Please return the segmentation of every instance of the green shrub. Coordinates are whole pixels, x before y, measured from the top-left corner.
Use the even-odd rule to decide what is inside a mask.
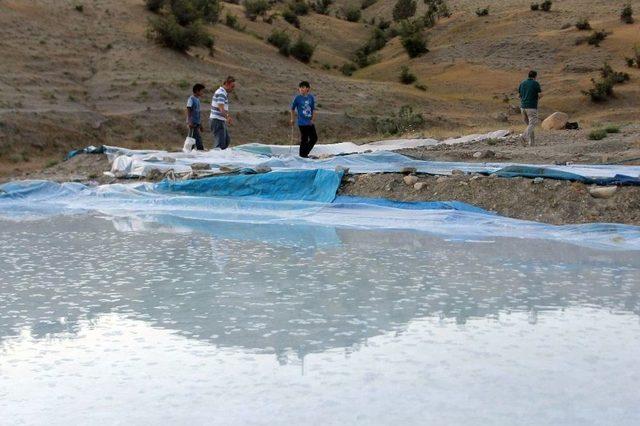
[[[357,66],[355,64],[351,63],[345,63],[341,66],[340,70],[344,75],[349,76],[353,75],[353,73],[357,70]]]
[[[290,43],[291,41],[289,36],[286,32],[279,30],[273,30],[267,40],[268,42],[278,48],[280,53],[285,56],[289,56],[290,52]]]
[[[191,46],[203,46],[207,47],[212,51],[214,43],[213,37],[208,34],[198,20],[187,26],[181,26],[173,15],[166,16],[157,16],[150,18],[147,33],[148,37],[157,42],[158,44],[183,52],[187,51]]]
[[[403,66],[402,65],[400,74],[399,79],[402,84],[410,84],[414,83],[417,79],[415,75],[410,72],[408,67],[407,66]]]
[[[591,27],[589,22],[588,19],[584,18],[580,18],[575,25],[578,30],[591,30]]]
[[[640,68],[640,44],[636,44],[633,48],[633,57],[629,58],[625,58],[626,62],[629,67],[634,67]]]
[[[538,11],[540,7],[539,4],[535,3],[533,3],[530,5],[530,9],[533,11]]]
[[[419,90],[423,91],[427,91],[427,87],[425,85],[418,83],[417,83],[413,86]]]
[[[589,133],[588,138],[590,140],[601,140],[607,137],[607,132],[603,129],[596,129],[594,130],[593,130]]]
[[[489,15],[489,7],[484,7],[486,8],[480,9],[481,8],[476,9],[476,12],[475,12],[478,17],[487,16]]]
[[[627,24],[634,24],[633,11],[631,4],[626,4],[623,8],[620,15],[621,21]]]
[[[295,14],[299,16],[308,14],[310,8],[308,3],[304,0],[294,0],[289,4],[290,8]]]
[[[225,25],[235,30],[240,31],[244,31],[244,27],[241,27],[238,17],[229,13],[227,13],[225,19]]]
[[[222,11],[222,4],[220,0],[194,0],[196,7],[199,11],[201,17],[205,22],[214,24],[218,22],[220,18]]]
[[[583,94],[589,97],[592,102],[598,103],[606,101],[610,96],[613,96],[613,90],[614,82],[610,79],[602,79],[597,81],[594,79],[592,79],[593,87],[587,91],[583,91]]]
[[[422,55],[425,53],[429,52],[425,38],[421,32],[417,32],[410,35],[401,37],[401,42],[406,51],[410,58],[414,58]]]
[[[74,7],[74,9],[78,12],[83,13],[84,9],[84,6],[81,4],[76,4]]]
[[[391,134],[404,133],[408,131],[414,131],[424,126],[425,121],[422,115],[414,112],[412,106],[406,105],[401,107],[398,113],[389,117],[374,119],[374,124],[378,133],[385,134]]]
[[[145,6],[149,11],[154,12],[158,12],[163,5],[165,1],[166,0],[145,0]]]
[[[346,20],[350,22],[357,22],[359,21],[361,17],[361,13],[360,9],[354,6],[353,6],[346,8],[343,12]]]
[[[245,11],[245,15],[249,20],[255,21],[258,16],[264,16],[271,6],[267,0],[245,0],[244,3]]]
[[[614,71],[611,67],[606,61],[601,69],[601,74],[603,79],[609,79],[615,84],[621,84],[626,82],[630,80],[630,75],[627,73]]]
[[[397,0],[392,12],[393,20],[396,21],[400,21],[414,16],[416,12],[417,5],[415,0]]]
[[[371,6],[377,2],[377,0],[361,0],[361,4],[360,6],[362,10],[366,9]]]
[[[282,16],[285,21],[297,28],[300,28],[300,21],[298,17],[290,8],[286,8],[282,13]]]
[[[611,134],[620,133],[620,127],[615,125],[609,125],[603,129],[607,132],[605,133]]]
[[[315,0],[311,5],[312,9],[317,13],[325,15],[327,15],[329,11],[329,7],[333,4],[333,0]]]
[[[309,63],[313,54],[315,50],[314,46],[307,42],[303,38],[299,38],[290,48],[290,54],[295,58],[299,60],[304,63]]]
[[[552,1],[550,0],[546,0],[541,3],[540,4],[540,8],[542,11],[549,12],[551,9],[552,5]]]
[[[380,19],[377,25],[377,27],[381,30],[386,30],[391,26],[391,22],[383,19]]]
[[[600,31],[595,31],[588,37],[587,41],[589,45],[593,45],[597,47],[599,47],[601,42],[605,40],[608,35],[604,29]]]

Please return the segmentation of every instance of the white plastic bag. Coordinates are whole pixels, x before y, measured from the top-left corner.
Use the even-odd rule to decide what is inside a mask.
[[[196,139],[190,136],[187,136],[184,142],[183,151],[183,152],[188,153],[192,151],[196,143]]]

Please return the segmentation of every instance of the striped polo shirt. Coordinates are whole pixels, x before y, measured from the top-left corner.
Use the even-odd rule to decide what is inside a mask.
[[[213,96],[212,101],[210,119],[215,119],[219,120],[226,121],[226,118],[221,113],[218,108],[218,104],[224,104],[225,111],[229,111],[229,107],[228,96],[227,92],[224,87],[220,87],[220,88],[216,90]]]

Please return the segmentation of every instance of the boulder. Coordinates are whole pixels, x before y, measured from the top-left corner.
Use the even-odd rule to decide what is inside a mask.
[[[544,179],[541,177],[537,177],[533,179],[533,184],[540,184],[544,182]]]
[[[418,181],[418,177],[416,176],[410,175],[403,177],[404,183],[410,186],[411,186],[415,185]]]
[[[419,191],[419,190],[423,189],[423,187],[427,184],[424,182],[418,182],[414,184],[414,189]]]
[[[604,199],[612,197],[618,189],[617,186],[596,186],[590,187],[588,189],[590,195],[595,198],[600,198]]]
[[[417,169],[413,167],[403,167],[400,171],[400,173],[407,174],[409,174],[416,173]]]
[[[451,172],[451,175],[456,176],[460,176],[466,174],[461,170],[457,169],[453,169]]]
[[[560,130],[564,129],[568,121],[569,116],[565,113],[561,112],[555,112],[545,119],[542,123],[541,127],[545,130]]]
[[[192,164],[191,165],[191,169],[195,171],[196,170],[210,170],[211,168],[209,164],[207,163],[194,163]]]

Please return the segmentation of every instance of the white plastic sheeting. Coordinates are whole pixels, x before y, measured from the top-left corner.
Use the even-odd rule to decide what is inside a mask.
[[[323,227],[375,230],[411,230],[430,234],[453,240],[467,241],[484,240],[501,237],[552,240],[601,249],[618,250],[640,250],[640,227],[610,224],[592,224],[557,226],[503,217],[488,213],[437,208],[416,209],[377,204],[374,200],[342,198],[333,203],[305,201],[277,201],[247,197],[226,197],[186,195],[173,191],[164,191],[157,183],[119,184],[90,187],[75,183],[61,184],[39,181],[25,181],[0,185],[5,194],[0,194],[0,218],[22,221],[66,214],[97,213],[108,217],[135,218],[140,221],[158,223],[169,226],[173,223],[184,225],[188,221],[201,225],[207,223],[214,227],[216,223],[232,223],[274,225],[283,226],[274,236],[286,231],[289,227],[301,225]]]

